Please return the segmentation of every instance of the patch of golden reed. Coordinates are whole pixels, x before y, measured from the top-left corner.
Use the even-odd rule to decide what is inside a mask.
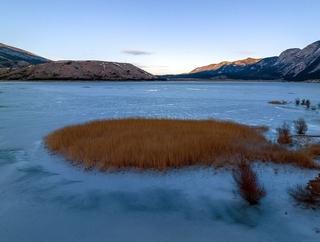
[[[307,153],[308,153],[308,155],[314,158],[319,157],[320,155],[320,144],[314,144],[310,145],[303,150]]]
[[[204,120],[147,119],[141,118],[127,118],[129,119],[100,120],[78,125],[69,126],[58,130],[45,137],[45,143],[49,150],[87,168],[97,168],[103,170],[125,168],[155,169],[162,170],[169,168],[175,168],[194,165],[203,165],[224,166],[236,164],[240,155],[249,161],[262,161],[280,163],[289,163],[308,168],[315,168],[316,166],[308,152],[292,152],[281,146],[270,143],[264,136],[261,129],[226,121]]]

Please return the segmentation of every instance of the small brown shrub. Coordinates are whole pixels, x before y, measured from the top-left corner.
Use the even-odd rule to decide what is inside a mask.
[[[309,99],[307,101],[306,99],[305,105],[307,109],[309,109],[311,105],[311,103]]]
[[[295,121],[294,122],[295,129],[297,134],[299,135],[303,135],[306,134],[307,130],[308,130],[308,126],[304,119],[302,118],[299,119]]]
[[[277,128],[278,135],[277,142],[280,144],[291,144],[292,142],[291,134],[290,130],[290,126],[285,122],[284,122],[281,127]]]
[[[233,173],[233,176],[238,188],[240,194],[242,198],[246,200],[250,205],[254,205],[259,204],[260,200],[266,195],[266,193],[263,187],[259,183],[256,173],[252,170],[251,166],[247,162],[241,161],[236,168]]]
[[[306,187],[299,185],[294,189],[289,190],[289,193],[298,203],[311,208],[320,208],[320,175],[314,179],[309,181]]]

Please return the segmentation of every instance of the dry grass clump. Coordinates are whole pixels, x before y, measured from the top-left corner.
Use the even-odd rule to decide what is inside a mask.
[[[268,102],[269,104],[278,105],[284,105],[288,104],[288,102],[283,100],[273,100]]]
[[[115,120],[101,120],[62,128],[48,135],[45,139],[45,143],[52,152],[62,155],[69,160],[88,168],[96,168],[104,170],[112,168],[125,168],[158,169],[175,168],[194,165],[209,165],[222,166],[235,164],[240,153],[248,161],[260,160],[281,163],[290,163],[304,167],[312,168],[316,166],[306,152],[292,152],[278,145],[273,145],[263,136],[261,129],[226,121],[204,120],[181,120],[130,118]]]
[[[308,156],[312,157],[313,158],[319,157],[320,155],[320,144],[313,144],[309,146],[304,149],[304,152],[308,154]]]
[[[298,203],[311,208],[320,208],[320,175],[314,179],[309,181],[306,187],[300,185],[298,186],[294,189],[289,190],[289,193]]]
[[[256,174],[251,167],[250,164],[244,161],[241,161],[233,172],[233,176],[238,188],[240,196],[247,201],[250,205],[254,205],[259,204],[260,200],[266,195],[265,189],[263,187],[259,182]]]
[[[264,150],[260,152],[258,160],[260,160],[266,162],[272,162],[280,164],[289,164],[294,165],[305,168],[314,169],[318,169],[319,165],[316,164],[314,160],[315,155],[310,152],[310,147],[306,148],[302,150],[294,151],[296,150],[288,150],[283,147],[276,144],[271,144],[268,146],[266,146]]]

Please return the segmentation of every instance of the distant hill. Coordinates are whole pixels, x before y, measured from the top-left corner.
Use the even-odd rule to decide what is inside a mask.
[[[26,51],[0,43],[0,68],[11,68],[24,67],[33,64],[39,64],[48,62],[51,61],[47,59],[36,55]]]
[[[154,76],[138,68],[131,64],[99,61],[55,61],[42,64],[32,65],[22,68],[17,68],[9,70],[0,70],[0,79],[7,80],[148,80],[155,79]]]
[[[317,41],[302,49],[295,48],[293,49],[289,49],[283,52],[278,56],[264,58],[260,60],[251,58],[233,62],[223,62],[202,67],[199,67],[189,73],[177,75],[165,76],[168,78],[184,78],[217,79],[221,80],[228,79],[257,80],[276,80],[278,79],[290,81],[320,80],[320,41]],[[243,62],[247,60],[250,61]]]
[[[126,63],[122,63],[99,61],[51,61],[45,58],[38,56],[26,51],[13,47],[2,44],[0,44],[0,80],[149,80],[156,79],[156,77],[131,64]]]

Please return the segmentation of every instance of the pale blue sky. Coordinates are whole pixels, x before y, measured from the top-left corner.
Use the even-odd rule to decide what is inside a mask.
[[[183,1],[173,0],[150,1],[144,0],[93,0],[81,1],[53,0],[49,1],[43,0],[0,0],[0,42],[22,48],[54,60],[65,59],[89,59],[126,62],[133,63],[154,74],[175,73],[187,72],[195,67],[225,60],[232,60],[249,57],[263,57],[277,55],[284,49],[294,47],[301,47],[320,39],[320,0],[314,0],[236,0],[187,0]]]

